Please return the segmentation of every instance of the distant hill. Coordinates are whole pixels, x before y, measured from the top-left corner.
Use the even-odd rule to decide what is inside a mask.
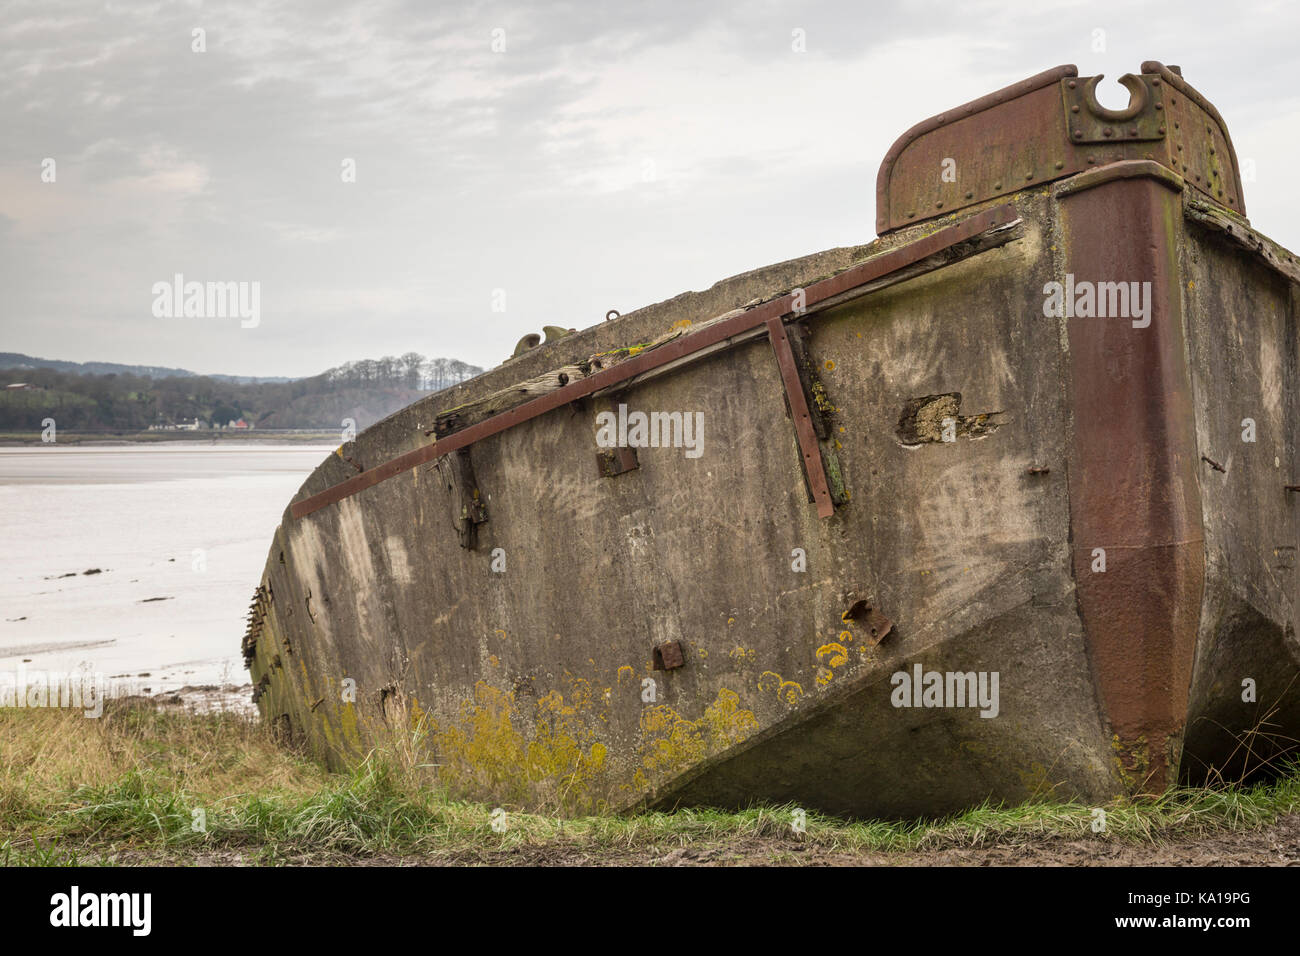
[[[44,419],[54,418],[58,428],[71,432],[128,432],[200,423],[199,427],[225,427],[239,420],[254,428],[339,430],[349,418],[359,431],[428,394],[480,374],[483,369],[451,358],[426,359],[413,351],[402,356],[350,362],[312,377],[294,379],[196,375],[185,370],[109,363],[83,363],[36,359],[13,353],[0,353],[0,432],[41,431]]]
[[[157,379],[172,377],[200,377],[198,373],[178,368],[132,365],[107,362],[78,362],[40,358],[17,353],[0,352],[0,370],[26,370],[42,368],[76,374],[102,375],[109,374],[124,374]],[[242,384],[253,383],[282,383],[296,380],[290,377],[259,377],[228,375],[208,375],[210,379]]]

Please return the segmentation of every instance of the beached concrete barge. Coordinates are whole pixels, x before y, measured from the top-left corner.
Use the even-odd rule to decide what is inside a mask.
[[[1152,62],[1122,81],[1132,93],[1127,110],[1105,110],[1073,66],[1051,70],[915,126],[892,147],[878,174],[878,240],[768,266],[521,351],[497,369],[407,407],[340,448],[304,483],[275,535],[244,645],[262,714],[338,767],[396,735],[423,748],[451,793],[509,806],[588,810],[777,802],[848,815],[911,816],[1037,796],[1094,800],[1259,768],[1300,738],[1300,645],[1295,634],[1297,519],[1297,259],[1248,227],[1236,156],[1222,118],[1174,69]],[[637,413],[679,413],[661,446],[638,445]]]

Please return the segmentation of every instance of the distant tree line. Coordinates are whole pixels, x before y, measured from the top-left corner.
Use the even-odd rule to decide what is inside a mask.
[[[0,432],[41,431],[43,418],[53,417],[63,431],[137,431],[195,422],[218,427],[240,419],[257,428],[338,429],[343,418],[352,418],[361,429],[429,393],[454,385],[482,372],[479,368],[454,359],[428,359],[411,351],[402,356],[350,362],[312,377],[286,382],[234,383],[201,376],[156,378],[129,374],[86,375],[43,368],[0,370]],[[32,386],[26,389],[8,389],[3,386],[19,382]]]
[[[435,391],[457,384],[482,372],[482,369],[456,359],[439,358],[427,359],[418,353],[409,352],[399,357],[389,356],[378,359],[367,359],[345,363],[324,373],[334,383],[371,386],[375,385],[392,386],[401,385],[407,388]]]

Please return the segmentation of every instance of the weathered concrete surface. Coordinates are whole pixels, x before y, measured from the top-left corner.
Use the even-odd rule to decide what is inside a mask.
[[[1043,795],[1096,801],[1233,766],[1233,741],[1276,702],[1277,732],[1300,738],[1294,574],[1296,451],[1287,429],[1297,406],[1295,284],[1183,218],[1188,196],[1177,177],[1137,164],[1013,194],[1023,231],[1014,242],[807,318],[807,370],[841,504],[823,521],[811,505],[772,347],[761,339],[612,394],[575,402],[296,520],[286,513],[271,550],[248,649],[262,713],[339,766],[394,734],[415,742],[455,795],[570,811],[782,800],[841,814],[907,816]],[[974,214],[979,205],[860,246],[775,265],[586,329],[404,410],[361,434],[343,453],[366,469],[423,445],[436,415],[547,371],[776,295]],[[595,414],[622,402],[632,409],[704,413],[703,455],[670,448],[638,448],[639,468],[610,479],[596,467]],[[1153,322],[1044,316],[1044,283],[1079,278],[1153,281]],[[897,707],[895,674],[922,671],[999,675],[996,716],[977,707]],[[357,468],[334,455],[302,486],[297,501],[353,476]],[[865,600],[895,623],[879,645],[846,611]],[[654,671],[651,648],[675,640],[686,648],[684,668]],[[1258,441],[1241,443],[1243,417],[1256,419]],[[1243,679],[1257,681],[1257,704],[1241,701]],[[487,517],[467,535],[464,517],[481,506]],[[1093,548],[1107,548],[1107,570],[1093,571]]]
[[[1183,768],[1183,779],[1198,781],[1218,775],[1234,780],[1295,745],[1300,736],[1300,643],[1295,632],[1300,591],[1296,568],[1300,536],[1296,516],[1300,498],[1284,486],[1300,484],[1295,429],[1300,402],[1297,284],[1270,267],[1262,257],[1245,253],[1219,235],[1188,222],[1180,249],[1181,289],[1188,322],[1189,355],[1196,410],[1199,479],[1205,543],[1205,595],[1201,611]],[[1253,701],[1246,685],[1253,681]]]

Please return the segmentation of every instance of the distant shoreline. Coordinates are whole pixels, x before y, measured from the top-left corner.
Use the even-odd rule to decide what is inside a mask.
[[[177,431],[111,432],[57,432],[55,445],[103,445],[154,444],[162,442],[183,442],[203,444],[248,444],[269,443],[340,444],[343,440],[338,430],[302,431],[258,430],[233,432],[229,431]],[[12,447],[44,444],[40,431],[28,432],[0,432],[0,447]]]

